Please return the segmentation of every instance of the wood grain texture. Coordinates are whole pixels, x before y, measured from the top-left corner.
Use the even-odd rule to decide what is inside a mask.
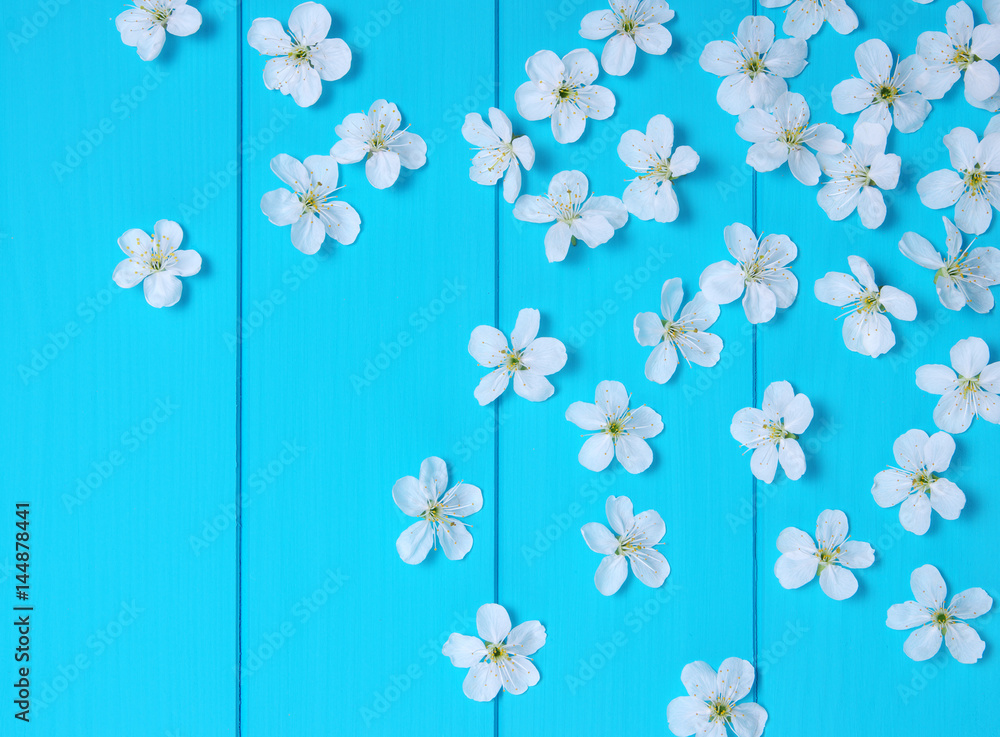
[[[578,37],[580,19],[601,0],[374,1],[326,5],[354,56],[351,71],[307,110],[262,84],[263,59],[245,41],[254,17],[286,20],[295,3],[284,0],[201,0],[204,26],[190,38],[170,37],[159,60],[143,63],[114,30],[116,7],[69,0],[16,0],[0,8],[1,48],[10,111],[0,122],[8,174],[0,183],[0,244],[13,267],[2,301],[5,504],[32,501],[33,587],[37,593],[34,725],[8,727],[12,734],[307,735],[667,733],[666,704],[684,693],[679,674],[687,662],[739,656],[757,662],[756,700],[770,712],[765,736],[904,733],[918,737],[985,730],[989,690],[1000,680],[990,615],[975,622],[988,647],[981,663],[965,667],[943,651],[922,665],[903,655],[904,634],[884,626],[887,606],[910,598],[909,573],[926,562],[939,566],[952,594],[975,585],[998,592],[988,553],[999,518],[992,499],[997,428],[979,420],[961,436],[949,477],[965,490],[969,504],[955,523],[934,516],[928,535],[914,537],[870,496],[873,475],[892,463],[892,440],[912,427],[931,432],[934,398],[915,387],[915,368],[944,362],[957,339],[980,335],[1000,357],[996,316],[948,312],[937,301],[929,273],[903,258],[896,245],[907,229],[943,244],[942,213],[920,205],[915,182],[949,162],[941,137],[958,124],[982,133],[990,115],[968,106],[956,87],[914,135],[890,134],[889,150],[903,157],[903,172],[881,229],[865,231],[855,215],[834,224],[786,169],[756,176],[744,162],[747,148],[714,98],[719,81],[697,65],[705,42],[731,37],[743,16],[759,11],[781,24],[783,10],[760,10],[752,0],[679,1],[666,57],[641,54],[629,76],[597,78],[617,95],[616,113],[569,146],[554,142],[548,121],[528,123],[515,113],[514,94],[531,53],[604,47]],[[496,191],[468,180],[470,148],[459,132],[465,116],[499,105],[538,152],[521,193],[542,194],[557,171],[581,169],[597,194],[621,196],[631,174],[615,153],[621,135],[662,112],[702,158],[697,171],[676,183],[682,215],[671,225],[633,219],[605,246],[575,246],[562,264],[545,261],[544,226],[519,222]],[[705,265],[727,258],[722,228],[736,221],[794,240],[799,294],[793,306],[754,331],[736,301],[712,328],[726,343],[717,368],[682,365],[664,387],[647,381],[631,322],[638,312],[658,310],[663,281],[680,276],[689,300]],[[261,195],[283,185],[267,166],[274,155],[327,154],[343,117],[389,99],[428,145],[428,164],[385,191],[370,187],[361,164],[340,167],[339,193],[363,218],[359,240],[306,257],[260,212]],[[901,56],[912,52],[920,31],[943,29],[946,4],[851,0],[862,26],[844,38],[827,26],[809,42],[809,65],[789,86],[806,97],[814,119],[849,132],[856,116],[839,116],[830,104],[833,85],[855,74],[856,45],[877,36]],[[535,657],[542,681],[523,695],[478,705],[462,696],[463,672],[439,652],[451,631],[475,634],[475,610],[495,598],[519,621],[539,619],[549,639]],[[392,503],[391,486],[432,454],[446,459],[451,479],[480,486],[485,507],[471,519],[474,547],[459,563],[434,550],[419,567],[400,562],[393,543],[411,521]],[[541,310],[541,335],[561,338],[570,353],[551,400],[535,405],[509,392],[485,409],[471,395],[484,371],[466,351],[470,330],[485,323],[509,333],[524,306]],[[583,439],[564,411],[612,378],[664,417],[649,471],[591,473],[575,460]],[[851,600],[832,602],[815,583],[787,592],[773,575],[777,534],[790,525],[812,532],[819,511],[845,510],[853,538],[873,544],[877,559]],[[734,412],[759,402],[765,386],[784,378],[811,398],[817,416],[803,438],[809,469],[799,482],[756,483],[728,427]],[[604,499],[613,493],[660,512],[668,528],[662,549],[673,569],[663,589],[648,589],[631,576],[617,596],[602,597],[592,583],[600,557],[587,548],[578,529],[605,518]],[[898,345],[878,360],[848,352],[833,307],[817,302],[812,284],[828,271],[845,271],[851,253],[869,259],[878,279],[913,294],[920,310],[915,323],[893,322]],[[122,231],[174,218],[206,262],[176,307],[159,311],[110,282]],[[0,552],[0,603],[13,588],[13,556]]]

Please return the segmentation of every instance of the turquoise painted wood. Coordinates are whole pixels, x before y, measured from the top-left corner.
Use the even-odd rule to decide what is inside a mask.
[[[352,46],[353,68],[308,110],[262,85],[264,60],[244,40],[254,17],[288,18],[294,1],[202,0],[203,28],[190,38],[169,37],[161,58],[147,64],[121,43],[112,21],[120,7],[61,0],[17,0],[0,7],[0,62],[11,72],[2,131],[9,173],[1,184],[0,241],[13,267],[2,298],[4,499],[0,543],[0,602],[14,606],[14,503],[31,502],[32,725],[0,713],[12,734],[77,735],[525,734],[668,733],[666,711],[687,662],[739,656],[757,663],[756,699],[770,712],[765,735],[870,733],[947,734],[990,726],[986,704],[999,679],[992,617],[976,620],[987,654],[976,666],[958,665],[946,651],[920,665],[901,651],[906,635],[884,627],[886,608],[910,598],[909,571],[927,562],[939,566],[952,594],[974,585],[1000,592],[987,554],[999,517],[991,498],[996,428],[979,420],[961,437],[951,472],[970,500],[958,522],[934,518],[928,535],[914,537],[870,497],[873,475],[892,463],[892,441],[911,427],[933,432],[933,398],[913,383],[917,366],[943,361],[956,340],[978,334],[1000,356],[995,314],[952,313],[939,306],[928,273],[899,255],[896,244],[907,229],[942,242],[941,213],[920,206],[915,182],[949,161],[940,137],[957,124],[981,132],[990,118],[951,92],[915,135],[890,134],[889,149],[905,161],[883,228],[867,232],[855,216],[834,224],[786,169],[756,176],[744,162],[746,146],[714,99],[719,81],[696,63],[705,42],[730,37],[743,16],[759,11],[781,23],[782,10],[758,10],[750,0],[677,3],[671,50],[663,57],[639,55],[630,76],[598,78],[618,99],[611,119],[590,122],[579,143],[557,145],[546,121],[528,123],[515,114],[514,94],[532,52],[603,48],[578,36],[579,21],[599,0],[329,3],[335,35]],[[594,193],[621,196],[630,173],[614,152],[620,136],[663,112],[702,159],[696,172],[678,182],[681,216],[672,225],[632,220],[604,247],[575,246],[559,265],[545,261],[544,226],[518,222],[496,190],[469,181],[464,116],[500,106],[538,152],[521,192],[540,195],[561,169],[585,171]],[[726,343],[716,368],[682,365],[667,386],[644,379],[645,349],[632,337],[633,316],[658,308],[662,282],[680,276],[689,300],[704,266],[727,257],[721,230],[736,221],[793,238],[800,291],[794,306],[754,331],[735,302],[712,328]],[[340,167],[339,193],[363,218],[359,240],[305,257],[259,210],[261,195],[282,185],[268,167],[272,156],[326,154],[337,139],[333,127],[383,97],[428,144],[428,163],[386,191],[370,187],[361,164]],[[523,695],[478,705],[461,695],[463,675],[439,651],[451,631],[474,634],[476,608],[495,599],[518,621],[540,619],[549,639],[535,657],[542,681]],[[393,542],[410,521],[392,502],[391,485],[433,454],[446,459],[450,477],[481,487],[485,507],[471,519],[475,546],[459,563],[434,550],[419,567],[400,562]],[[906,56],[922,31],[942,28],[946,5],[852,0],[862,27],[843,38],[827,27],[810,41],[809,66],[790,86],[807,97],[814,118],[849,131],[854,120],[832,110],[831,87],[855,73],[853,50],[874,36]],[[563,339],[570,357],[550,401],[533,405],[510,392],[485,409],[471,395],[483,371],[466,351],[470,331],[485,323],[509,332],[522,307],[542,310],[541,334]],[[784,591],[773,574],[778,532],[791,525],[810,531],[827,507],[847,512],[853,538],[873,543],[877,557],[853,599],[834,603],[817,586]],[[591,473],[575,460],[583,439],[564,413],[613,378],[665,419],[650,471]],[[783,378],[811,397],[817,415],[802,439],[810,467],[798,482],[755,483],[728,426],[732,415]],[[836,309],[815,300],[812,283],[828,271],[846,271],[850,253],[869,259],[879,280],[913,293],[920,313],[914,323],[893,322],[898,345],[879,360],[852,354],[843,346]],[[613,493],[664,516],[670,576],[658,591],[630,579],[615,597],[601,597],[592,581],[599,559],[578,533],[585,522],[605,522],[604,499]],[[176,307],[159,311],[111,282],[121,232],[175,218],[206,262]],[[17,633],[7,626],[2,647],[13,654]]]

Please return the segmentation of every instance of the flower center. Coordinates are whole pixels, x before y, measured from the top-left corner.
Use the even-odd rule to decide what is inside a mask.
[[[504,646],[499,643],[486,643],[487,656],[487,660],[494,662],[509,659],[509,656]]]
[[[443,508],[440,502],[436,501],[431,504],[423,514],[423,518],[429,522],[435,523],[439,523],[443,521],[445,516]]]
[[[880,302],[880,296],[877,290],[866,289],[858,300],[857,312],[864,313],[883,312],[884,310]]]
[[[876,98],[880,101],[891,105],[900,92],[896,87],[887,84],[883,84],[876,90]]]
[[[783,130],[778,140],[786,145],[790,151],[802,147],[802,137],[806,126],[802,125],[795,128],[787,129]]]
[[[911,490],[920,493],[929,493],[932,485],[938,479],[937,475],[924,469],[911,475]]]
[[[959,67],[959,69],[964,71],[972,64],[982,59],[972,53],[968,45],[963,45],[954,47],[954,52],[951,61],[951,63]]]
[[[947,629],[948,625],[954,621],[948,611],[944,608],[940,608],[932,613],[932,622],[943,634]]]
[[[505,357],[503,361],[503,364],[506,370],[511,371],[526,369],[527,367],[521,359],[522,351],[510,351],[505,349],[501,352]]]
[[[671,171],[670,164],[670,158],[659,161],[643,173],[639,174],[638,179],[652,179],[660,182],[669,181],[673,181],[675,178]]]
[[[564,82],[557,88],[557,95],[560,100],[571,101],[576,101],[579,93],[578,88],[565,82]]]
[[[139,8],[147,13],[153,22],[164,27],[168,24],[173,8],[164,6],[161,0],[155,0],[151,6],[144,5],[140,5]]]
[[[980,375],[970,378],[968,377],[960,376],[958,382],[958,389],[961,391],[963,398],[971,394],[977,393],[981,390],[980,381]]]
[[[973,168],[964,172],[963,180],[967,190],[977,195],[982,195],[987,181],[986,173],[981,168],[978,162]]]
[[[608,423],[606,432],[614,438],[616,438],[623,434],[624,430],[623,424],[624,424],[622,419],[615,419]]]
[[[784,439],[798,439],[798,435],[790,432],[786,429],[782,421],[767,420],[764,424],[764,428],[767,433],[768,441],[775,443],[779,443]]]
[[[752,79],[761,74],[767,71],[765,59],[761,56],[759,52],[754,52],[749,56],[744,55],[743,70]]]
[[[290,58],[298,62],[310,59],[311,52],[310,47],[306,45],[295,45],[288,55]]]
[[[762,257],[758,255],[752,260],[742,265],[744,281],[745,285],[758,281],[766,270]]]
[[[715,722],[721,721],[727,723],[731,720],[732,714],[731,704],[726,699],[718,698],[708,704],[710,711],[710,721]]]

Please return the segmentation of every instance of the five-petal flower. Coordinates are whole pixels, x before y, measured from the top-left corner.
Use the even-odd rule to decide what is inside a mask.
[[[971,101],[982,101],[992,96],[1000,87],[1000,73],[988,62],[1000,53],[1000,27],[988,23],[975,26],[971,9],[963,0],[946,9],[946,32],[928,31],[920,34],[917,41],[917,55],[921,57],[925,67],[918,84],[924,97],[931,100],[942,98],[964,73],[965,77],[965,97]]]
[[[501,688],[513,695],[519,695],[538,683],[540,674],[529,657],[545,644],[546,636],[545,629],[538,620],[527,621],[512,629],[509,615],[502,605],[489,603],[481,606],[477,613],[477,627],[479,638],[454,632],[443,645],[442,653],[449,658],[454,666],[469,669],[463,683],[463,692],[468,698],[482,702],[493,700]]]
[[[724,111],[737,116],[751,107],[768,108],[788,89],[784,79],[797,76],[806,66],[807,43],[801,39],[774,39],[774,23],[765,16],[746,16],[739,25],[735,43],[727,41],[714,41],[707,44],[700,57],[699,63],[704,70],[724,78],[717,93],[717,101]]]
[[[606,43],[601,58],[602,66],[608,74],[619,76],[627,74],[633,67],[637,47],[648,54],[662,55],[668,50],[672,42],[672,34],[662,25],[674,18],[674,12],[664,0],[607,0],[611,10],[592,11],[586,14],[581,22],[580,35],[587,40],[599,40],[614,34]]]
[[[178,277],[192,276],[200,271],[202,263],[201,256],[194,250],[178,250],[183,238],[183,232],[178,223],[166,219],[155,222],[153,237],[138,229],[129,229],[118,240],[119,247],[129,257],[118,263],[113,273],[113,279],[119,287],[130,288],[143,281],[144,297],[150,305],[158,308],[172,306],[178,302],[182,293],[182,283]]]
[[[885,221],[886,207],[881,190],[893,190],[897,187],[901,166],[901,158],[895,154],[886,154],[887,130],[878,123],[857,122],[852,143],[839,154],[831,155],[820,153],[817,158],[825,174],[830,178],[817,194],[817,201],[832,221],[841,221],[857,209],[863,226],[869,229],[876,229]]]
[[[797,439],[808,427],[813,417],[813,409],[807,395],[795,394],[791,384],[786,381],[775,381],[765,388],[761,410],[753,407],[740,409],[733,417],[730,430],[733,437],[749,450],[753,450],[751,458],[751,471],[756,478],[767,483],[772,483],[779,462],[789,480],[798,480],[806,471],[806,458]]]
[[[925,238],[914,232],[905,232],[899,244],[900,251],[914,263],[934,271],[934,282],[940,303],[950,310],[961,310],[967,303],[976,313],[987,313],[994,307],[994,298],[990,288],[1000,283],[1000,250],[993,247],[972,248],[972,244],[964,248],[962,234],[947,217],[942,217],[946,231],[947,258],[943,258],[932,244]]]
[[[513,203],[519,194],[521,186],[521,174],[519,164],[529,171],[534,164],[535,154],[531,141],[526,135],[514,136],[509,118],[498,108],[490,107],[488,113],[490,123],[488,127],[479,113],[468,113],[462,129],[463,138],[478,149],[472,160],[469,177],[478,184],[493,185],[503,177],[503,197],[509,203]]]
[[[419,478],[404,476],[393,485],[392,494],[395,503],[407,516],[421,518],[402,532],[396,543],[397,552],[406,564],[420,564],[438,540],[444,553],[451,560],[463,559],[471,549],[473,540],[466,524],[459,519],[481,511],[483,504],[482,492],[478,487],[460,482],[449,490],[447,467],[442,458],[430,457],[421,462]]]
[[[628,130],[622,135],[617,148],[618,155],[628,167],[639,175],[627,185],[622,200],[628,212],[642,220],[654,219],[658,222],[673,222],[680,212],[673,182],[679,177],[693,172],[701,159],[691,147],[683,145],[673,149],[674,129],[671,120],[660,113],[649,120],[645,134],[638,130]]]
[[[511,339],[510,348],[504,334],[494,327],[483,325],[473,329],[468,348],[469,352],[482,366],[493,367],[493,371],[482,378],[474,393],[480,405],[485,405],[495,400],[507,387],[513,378],[515,393],[531,401],[538,402],[548,399],[554,392],[554,388],[546,377],[562,369],[567,359],[564,343],[554,338],[537,338],[540,316],[538,309],[526,308],[519,311]]]
[[[874,478],[872,493],[877,504],[885,509],[900,503],[899,519],[904,529],[919,535],[925,534],[929,528],[932,508],[947,521],[957,519],[966,502],[965,495],[957,485],[938,475],[948,468],[955,449],[954,439],[947,432],[938,432],[929,437],[922,430],[913,429],[898,437],[893,445],[894,456],[899,467],[881,471]]]
[[[202,17],[199,11],[192,6],[187,5],[187,0],[133,0],[133,6],[116,16],[116,27],[126,45],[136,47],[139,57],[145,61],[154,60],[159,54],[165,41],[166,32],[183,37],[194,33],[201,27]]]
[[[558,143],[571,143],[577,141],[584,132],[587,118],[603,120],[611,116],[615,108],[615,97],[609,89],[593,83],[599,72],[596,57],[587,49],[575,49],[560,59],[553,51],[543,50],[531,56],[524,65],[530,81],[521,84],[515,92],[516,107],[520,115],[527,120],[534,121],[550,118],[553,135]]]
[[[332,21],[329,11],[317,2],[305,2],[292,9],[288,25],[291,35],[285,32],[280,21],[269,17],[255,19],[248,32],[248,43],[261,54],[272,57],[265,65],[263,76],[267,89],[279,90],[285,95],[291,95],[296,104],[303,108],[313,105],[322,93],[322,81],[333,81],[342,78],[350,69],[352,58],[350,47],[340,38],[327,38]]]
[[[665,383],[673,376],[678,364],[678,351],[690,362],[706,367],[714,366],[719,360],[723,342],[718,336],[704,331],[716,322],[720,313],[719,306],[700,291],[677,315],[684,297],[681,278],[673,278],[664,282],[661,292],[661,309],[662,317],[652,312],[639,313],[634,319],[633,326],[635,336],[640,345],[654,348],[645,364],[645,374],[648,379],[661,384]]]
[[[421,168],[426,162],[427,145],[421,137],[406,130],[399,130],[401,115],[396,105],[380,98],[372,104],[368,113],[353,113],[346,116],[342,124],[335,127],[335,132],[341,139],[331,148],[330,155],[341,163],[355,163],[367,157],[365,169],[368,180],[376,189],[386,189],[397,181],[401,166],[411,170]]]
[[[944,640],[953,656],[958,662],[969,664],[977,662],[983,655],[985,644],[978,634],[965,620],[976,618],[990,610],[994,600],[981,588],[970,588],[954,596],[949,604],[945,606],[947,594],[946,584],[937,568],[928,564],[914,570],[910,577],[911,588],[916,600],[893,605],[888,609],[886,624],[889,628],[897,630],[917,629],[909,635],[904,645],[906,655],[916,661],[923,661],[935,656]]]
[[[820,167],[815,156],[809,149],[830,155],[844,151],[843,132],[832,125],[825,123],[809,125],[810,111],[804,97],[798,93],[784,92],[775,102],[770,110],[752,108],[740,114],[736,129],[737,134],[746,141],[752,142],[746,157],[747,163],[759,172],[768,172],[778,168],[787,162],[790,170],[797,180],[809,187],[819,183]]]
[[[916,318],[917,310],[915,302],[910,295],[892,286],[877,286],[874,279],[874,273],[867,261],[862,257],[851,255],[848,259],[849,267],[857,280],[847,273],[829,272],[814,284],[815,296],[822,302],[843,308],[840,317],[844,318],[842,334],[845,345],[851,350],[866,356],[876,357],[889,351],[895,344],[895,338],[890,321],[883,313],[887,311],[899,320],[911,321]]]
[[[616,230],[624,226],[628,217],[628,213],[622,201],[613,196],[591,196],[587,177],[580,170],[558,172],[550,182],[546,196],[521,195],[517,200],[513,210],[514,217],[525,222],[540,223],[555,222],[547,231],[544,241],[546,256],[549,262],[563,261],[570,247],[581,240],[590,248],[594,248],[610,240]]]
[[[703,270],[698,283],[706,298],[717,304],[728,304],[743,295],[742,305],[748,320],[754,324],[767,322],[773,318],[778,307],[788,308],[797,296],[798,281],[786,265],[796,258],[797,247],[786,235],[767,235],[758,240],[751,229],[742,223],[734,223],[724,229],[724,239],[728,250],[737,262],[721,261],[711,264]]]
[[[798,38],[807,39],[817,33],[825,22],[829,22],[836,32],[843,35],[851,33],[858,27],[858,19],[856,14],[847,4],[846,0],[761,0],[761,5],[766,8],[778,8],[791,5],[787,10],[782,30],[787,34]]]
[[[271,160],[271,170],[293,189],[272,190],[264,194],[261,201],[261,209],[271,223],[280,226],[291,225],[291,239],[294,246],[304,254],[316,254],[327,235],[346,246],[354,242],[360,230],[360,217],[352,206],[336,199],[338,169],[336,161],[330,156],[315,155],[307,157],[303,163],[286,154],[279,154]]]
[[[948,149],[953,170],[943,169],[932,172],[918,181],[917,189],[921,202],[928,208],[939,209],[955,205],[955,225],[964,232],[977,235],[984,233],[991,224],[994,206],[1000,208],[1000,133],[987,133],[981,142],[974,132],[964,127],[957,127],[943,137],[943,142]]]
[[[665,525],[660,515],[653,509],[634,515],[632,501],[626,496],[609,496],[606,502],[606,514],[614,533],[601,523],[593,522],[585,524],[580,530],[590,549],[605,556],[599,566],[594,578],[597,589],[607,597],[617,592],[625,581],[630,563],[633,573],[646,585],[653,588],[661,587],[670,571],[670,567],[665,557],[653,547],[662,541],[665,531]]]
[[[674,698],[669,704],[667,712],[669,729],[679,737],[694,735],[709,737],[726,737],[728,727],[739,737],[761,737],[768,716],[766,710],[754,702],[736,703],[749,694],[755,678],[754,668],[750,662],[739,658],[731,657],[723,661],[717,673],[704,661],[695,661],[685,666],[680,676],[689,696]]]
[[[871,39],[859,45],[855,52],[855,58],[860,78],[853,78],[840,82],[833,88],[832,97],[834,108],[838,113],[845,114],[860,112],[858,122],[878,123],[888,130],[894,125],[902,133],[911,133],[919,129],[930,112],[932,106],[920,93],[917,88],[922,62],[915,54],[900,61],[893,72],[893,58],[887,45],[879,39]]]
[[[585,442],[579,454],[579,462],[591,471],[602,472],[610,463],[615,456],[628,472],[634,474],[644,471],[652,464],[653,454],[646,440],[657,435],[664,429],[660,415],[644,404],[632,411],[629,407],[630,397],[621,382],[606,380],[598,384],[595,395],[595,403],[575,402],[567,409],[566,419],[592,434]]]
[[[782,553],[775,564],[774,571],[782,587],[788,589],[800,588],[819,574],[821,589],[833,600],[843,600],[852,597],[858,588],[857,578],[849,569],[869,568],[874,562],[874,551],[869,543],[848,540],[848,520],[843,511],[827,509],[820,514],[816,523],[816,543],[805,531],[792,527],[786,528],[778,535],[777,548]]]
[[[942,430],[954,434],[966,431],[974,418],[978,416],[994,424],[1000,424],[1000,362],[989,363],[989,348],[981,338],[972,337],[958,341],[951,349],[950,357],[953,368],[938,364],[923,365],[916,370],[916,382],[918,387],[931,394],[942,395],[933,412],[934,423]]]

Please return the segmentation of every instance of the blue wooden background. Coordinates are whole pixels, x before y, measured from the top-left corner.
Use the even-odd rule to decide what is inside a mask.
[[[949,477],[965,490],[969,503],[956,523],[934,518],[927,536],[911,536],[869,494],[874,474],[892,462],[892,440],[910,428],[932,431],[933,397],[916,389],[912,374],[920,364],[944,362],[955,340],[978,334],[1000,358],[996,316],[948,312],[938,302],[927,271],[902,258],[896,245],[906,229],[943,243],[941,213],[922,208],[914,188],[921,175],[949,165],[940,137],[957,124],[981,132],[990,118],[952,91],[915,135],[889,135],[904,168],[884,226],[870,233],[853,217],[834,224],[786,170],[755,176],[743,162],[747,146],[714,99],[719,80],[697,66],[705,42],[731,37],[741,18],[754,12],[783,17],[748,0],[679,1],[667,56],[640,55],[627,78],[599,77],[619,101],[611,119],[591,122],[576,145],[555,144],[546,121],[527,123],[516,115],[513,96],[532,52],[603,47],[578,37],[579,20],[600,0],[387,0],[327,6],[354,55],[352,70],[307,110],[262,85],[263,60],[244,40],[255,16],[289,17],[288,0],[201,0],[204,26],[190,38],[169,37],[161,57],[147,64],[121,42],[113,24],[120,5],[79,0],[11,0],[0,7],[6,104],[0,242],[9,269],[1,297],[4,501],[9,533],[0,532],[2,600],[13,599],[13,502],[32,503],[33,724],[18,723],[5,693],[4,734],[73,735],[536,734],[667,733],[666,703],[684,693],[679,672],[690,661],[740,656],[757,663],[756,698],[770,713],[765,735],[950,734],[995,729],[990,702],[1000,682],[997,630],[989,615],[974,622],[988,647],[976,666],[958,665],[945,650],[923,665],[903,655],[904,634],[884,627],[887,606],[910,598],[909,571],[927,562],[939,566],[952,593],[974,585],[999,592],[994,561],[997,428],[979,420],[961,437]],[[681,217],[672,225],[632,220],[605,247],[574,249],[560,265],[544,259],[544,227],[515,221],[497,191],[470,182],[463,117],[499,105],[534,143],[538,158],[521,191],[541,194],[556,171],[580,168],[598,193],[620,196],[629,173],[614,151],[622,133],[663,112],[702,157],[698,170],[678,183]],[[738,303],[724,307],[716,329],[726,346],[715,369],[683,366],[665,387],[647,382],[631,326],[635,313],[657,309],[662,281],[679,275],[690,298],[704,265],[725,258],[722,228],[736,220],[796,241],[799,297],[770,323],[751,330]],[[305,257],[259,211],[260,196],[281,184],[267,166],[272,156],[327,153],[339,121],[378,98],[391,99],[428,146],[428,163],[384,192],[369,187],[361,165],[341,167],[342,195],[363,217],[359,240]],[[391,501],[391,486],[432,454],[446,459],[452,476],[483,488],[485,507],[473,519],[474,549],[458,564],[434,553],[416,568],[400,562],[393,541],[409,522]],[[535,658],[542,680],[524,695],[479,705],[461,695],[463,673],[439,653],[450,632],[474,633],[476,608],[496,598],[518,620],[541,619],[549,638]],[[809,101],[814,117],[849,132],[854,118],[835,114],[829,92],[856,71],[852,50],[874,36],[905,57],[924,30],[943,30],[945,2],[851,0],[862,26],[846,38],[826,27],[809,42],[809,67],[789,85]],[[483,371],[465,351],[471,328],[487,323],[508,331],[523,306],[542,310],[542,333],[563,339],[570,355],[550,401],[533,405],[509,393],[485,409],[471,395]],[[590,399],[601,379],[616,379],[665,418],[651,470],[633,478],[615,466],[596,475],[576,463],[580,432],[563,418],[569,402]],[[814,585],[786,592],[773,575],[776,536],[787,525],[809,530],[825,507],[847,512],[853,537],[873,544],[877,558],[853,599],[834,603]],[[846,271],[848,254],[867,257],[880,280],[913,293],[920,311],[915,323],[894,322],[898,345],[877,361],[846,350],[832,309],[813,298],[812,283],[829,270]],[[609,493],[662,513],[672,574],[658,591],[630,580],[614,598],[598,595],[592,580],[598,561],[577,532],[586,521],[602,521]],[[817,414],[803,441],[810,467],[799,482],[756,483],[729,430],[730,418],[780,378],[810,396]],[[205,262],[176,307],[157,311],[111,282],[122,231],[174,218]],[[14,628],[5,627],[3,653],[14,648]],[[996,225],[979,242],[995,245]]]

